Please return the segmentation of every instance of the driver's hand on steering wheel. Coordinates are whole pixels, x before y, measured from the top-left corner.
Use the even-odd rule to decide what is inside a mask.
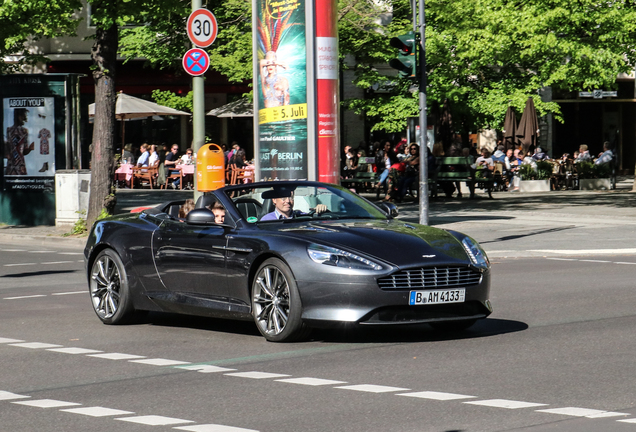
[[[318,204],[315,208],[315,213],[317,214],[321,214],[327,211],[328,211],[328,209],[326,205],[322,204]]]

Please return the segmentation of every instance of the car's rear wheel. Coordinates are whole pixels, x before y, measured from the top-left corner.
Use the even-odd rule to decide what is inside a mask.
[[[99,253],[92,265],[89,286],[92,303],[94,310],[101,321],[107,324],[121,324],[126,322],[132,317],[134,310],[129,290],[128,280],[123,262],[117,253],[111,249],[105,249]]]
[[[252,313],[259,331],[267,340],[277,342],[287,342],[302,339],[308,335],[308,329],[301,319],[302,307],[300,298],[295,280],[289,268],[281,259],[271,258],[263,262],[259,268],[254,279],[252,289]]]
[[[446,321],[435,322],[429,323],[434,329],[442,331],[461,331],[467,329],[476,323],[477,319],[467,319],[469,320]]]

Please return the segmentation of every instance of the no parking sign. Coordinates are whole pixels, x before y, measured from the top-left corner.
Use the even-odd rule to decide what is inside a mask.
[[[184,68],[187,73],[193,76],[199,76],[204,74],[208,70],[210,63],[209,57],[207,53],[203,50],[199,48],[194,48],[187,51],[184,56],[182,62]]]

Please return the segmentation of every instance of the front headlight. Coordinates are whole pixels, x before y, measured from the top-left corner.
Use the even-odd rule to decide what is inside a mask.
[[[485,252],[474,240],[469,237],[467,237],[462,240],[462,244],[470,258],[472,263],[477,267],[487,269],[490,264]]]
[[[372,261],[352,253],[340,249],[314,244],[310,244],[307,249],[308,255],[314,262],[322,264],[346,268],[353,269],[382,271],[382,266]]]

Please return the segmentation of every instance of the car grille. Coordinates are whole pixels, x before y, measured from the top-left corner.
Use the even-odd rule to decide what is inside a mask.
[[[380,288],[385,290],[416,289],[443,288],[449,288],[462,287],[477,284],[481,281],[481,275],[479,272],[467,267],[432,267],[407,270],[400,271],[391,275],[381,278],[378,281]]]

